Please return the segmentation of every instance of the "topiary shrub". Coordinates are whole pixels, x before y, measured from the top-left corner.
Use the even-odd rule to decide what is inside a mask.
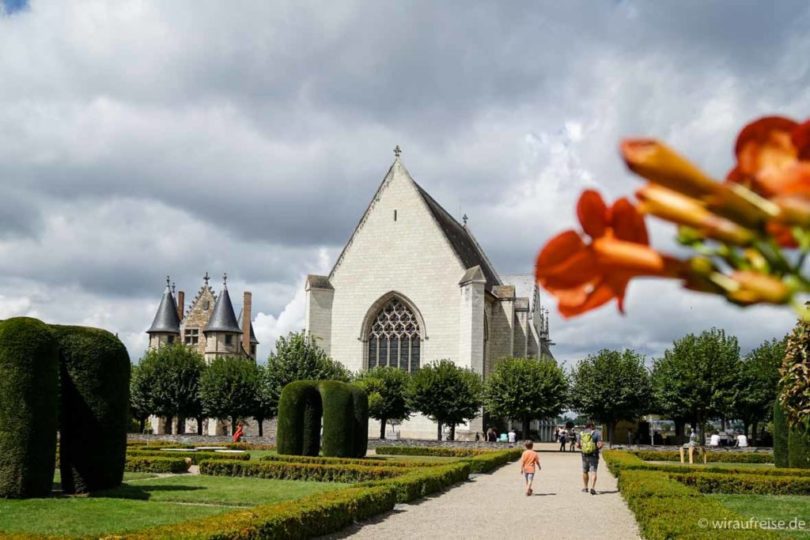
[[[0,323],[0,497],[40,497],[50,495],[55,465],[58,394],[58,350],[56,340],[45,324],[33,318],[13,318]]]
[[[59,345],[61,400],[60,428],[60,466],[63,491],[67,493],[85,493],[119,486],[122,482],[126,456],[126,437],[129,420],[129,392],[130,362],[126,348],[116,336],[104,330],[84,327],[52,325],[51,329],[56,337]]]
[[[286,385],[282,391],[279,401],[279,405],[277,425],[277,454],[318,456],[320,449],[320,421],[322,414],[322,406],[321,397],[317,387],[317,382],[311,381],[296,381]]]
[[[788,463],[790,468],[810,468],[810,433],[802,427],[797,426],[789,430],[788,441]]]
[[[350,385],[353,401],[353,419],[354,445],[352,457],[361,458],[365,456],[367,452],[368,442],[368,431],[369,405],[368,396],[365,390],[356,385]]]
[[[366,393],[358,387],[339,381],[296,381],[285,386],[280,396],[277,432],[277,453],[284,455],[300,455],[317,456],[319,452],[321,416],[323,416],[323,455],[333,457],[361,457],[366,455],[368,423],[368,401]]]
[[[789,467],[788,450],[788,430],[787,421],[778,399],[774,402],[773,419],[773,448],[774,462],[776,467]]]

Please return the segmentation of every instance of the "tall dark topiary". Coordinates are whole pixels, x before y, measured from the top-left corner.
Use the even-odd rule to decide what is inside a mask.
[[[33,318],[13,318],[0,323],[0,497],[45,497],[51,492],[55,462],[58,395],[58,352],[56,340],[45,324]]]
[[[55,325],[51,327],[59,345],[61,398],[60,431],[60,466],[63,491],[67,493],[84,493],[120,486],[123,477],[126,448],[126,435],[129,422],[129,396],[130,362],[126,348],[116,336],[104,330],[92,328]]]
[[[285,455],[301,455],[318,456],[320,449],[320,431],[322,411],[322,400],[315,381],[297,381],[287,384],[283,389],[279,400],[277,430],[277,453]]]
[[[790,429],[788,437],[788,465],[792,468],[800,468],[805,469],[810,468],[810,432],[802,426],[796,426]]]
[[[318,386],[323,402],[323,434],[322,443],[324,456],[343,457],[352,457],[354,453],[354,404],[353,395],[349,384],[337,381],[321,381]]]
[[[354,444],[353,448],[352,457],[363,457],[367,454],[368,436],[369,402],[367,394],[365,390],[355,385],[350,385],[353,401],[353,429],[354,435],[353,440]]]
[[[773,415],[773,444],[774,462],[776,467],[789,467],[788,450],[788,430],[787,421],[778,399],[774,402]]]

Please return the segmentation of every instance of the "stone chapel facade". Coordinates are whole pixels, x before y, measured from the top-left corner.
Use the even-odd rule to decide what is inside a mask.
[[[315,338],[330,356],[355,372],[378,366],[396,366],[411,372],[434,360],[449,359],[486,377],[497,359],[510,356],[527,357],[551,356],[547,315],[540,305],[539,291],[531,276],[501,278],[465,223],[460,223],[414,181],[395,150],[396,158],[328,276],[309,275],[306,281],[305,331]],[[436,425],[420,414],[400,425],[400,436],[411,438],[436,438]],[[476,432],[484,432],[481,417],[456,430],[457,438],[473,438]],[[543,421],[538,427],[543,440],[551,435],[551,424]],[[370,434],[379,433],[379,426],[370,425]]]

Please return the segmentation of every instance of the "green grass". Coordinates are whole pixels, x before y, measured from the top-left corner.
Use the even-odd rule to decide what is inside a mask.
[[[732,495],[718,494],[716,495],[705,495],[718,501],[725,506],[746,518],[752,518],[771,520],[782,520],[789,523],[793,519],[798,518],[806,523],[804,531],[784,531],[784,536],[801,540],[810,540],[810,496],[745,495]]]
[[[462,459],[457,457],[433,456],[405,455],[375,455],[373,456],[367,456],[373,458],[381,458],[386,460],[403,461],[430,462],[443,462],[450,463]]]
[[[20,500],[0,500],[0,533],[15,533],[98,536],[104,534],[120,534],[152,526],[182,522],[246,507],[298,498],[307,495],[341,488],[346,485],[327,483],[183,475],[132,479],[119,488],[98,493],[91,497],[60,497]]]
[[[134,472],[124,472],[124,482],[132,480],[137,480],[156,477],[157,475],[152,473]],[[53,481],[56,489],[61,489],[61,475],[58,469],[55,472]]]

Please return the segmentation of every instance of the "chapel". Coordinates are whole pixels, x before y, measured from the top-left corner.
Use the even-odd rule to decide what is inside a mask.
[[[500,276],[471,232],[466,216],[459,222],[414,180],[404,165],[397,146],[394,161],[328,275],[309,275],[306,280],[305,330],[332,358],[354,372],[381,366],[394,366],[412,373],[434,360],[449,359],[486,377],[498,358],[551,356],[547,313],[541,306],[538,288],[531,275]],[[436,424],[418,414],[400,425],[398,436],[410,438],[436,438]],[[471,439],[485,430],[480,416],[466,426],[457,426],[455,437]],[[534,425],[543,441],[551,437],[552,424],[546,421]],[[379,434],[379,426],[371,424],[369,434]]]

